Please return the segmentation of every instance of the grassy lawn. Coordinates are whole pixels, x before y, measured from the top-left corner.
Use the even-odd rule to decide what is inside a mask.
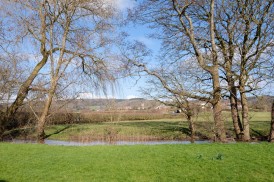
[[[33,144],[14,144],[0,143],[0,181],[95,181],[179,181],[264,181],[274,181],[274,145],[265,143],[255,144],[242,143],[234,144],[200,144],[178,145],[160,145],[148,146],[144,145],[126,146],[100,146],[78,147],[53,146]]]
[[[56,134],[50,136],[49,139],[62,140],[70,140],[83,142],[101,140],[113,140],[136,141],[159,140],[189,140],[188,122],[183,118],[181,119],[164,119],[154,120],[132,121],[104,122],[85,124],[57,125],[51,125],[47,127],[46,133],[50,134],[67,127],[66,129]],[[259,138],[268,135],[270,124],[270,113],[264,112],[250,112],[250,118],[251,136]],[[202,139],[210,139],[212,136],[213,125],[211,113],[202,113],[195,119],[195,125],[197,133],[197,140]],[[234,130],[229,112],[223,112],[228,136],[234,137]]]

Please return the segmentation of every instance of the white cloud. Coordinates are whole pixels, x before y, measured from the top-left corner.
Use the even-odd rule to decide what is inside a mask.
[[[83,99],[92,99],[93,98],[93,94],[91,93],[80,93],[78,97],[76,98]]]
[[[134,0],[108,0],[115,5],[118,9],[122,10],[126,10],[128,8],[132,8],[136,5],[136,1]]]
[[[129,95],[125,98],[129,99],[138,98],[137,96],[133,95]]]
[[[88,92],[84,92],[86,93],[80,93],[78,97],[76,98],[81,99],[114,99],[116,98],[112,95],[96,95],[92,93]]]
[[[95,94],[88,92],[84,92],[86,93],[80,93],[78,97],[76,98],[81,99],[115,99],[117,98],[111,95],[106,96],[102,95],[93,95]],[[134,95],[129,95],[125,98],[127,99],[131,99],[138,98],[138,96]]]
[[[141,35],[137,36],[133,35],[132,39],[135,40],[136,40],[143,43],[148,48],[152,50],[156,53],[157,52],[160,50],[161,45],[160,41],[152,38],[150,38],[145,35]],[[138,30],[141,32],[145,32],[142,34],[145,34],[147,30],[147,29],[143,27],[139,27]]]
[[[139,36],[141,37],[137,37],[137,40],[143,43],[148,47],[153,47],[155,45],[155,41],[154,41],[151,39],[144,36]]]

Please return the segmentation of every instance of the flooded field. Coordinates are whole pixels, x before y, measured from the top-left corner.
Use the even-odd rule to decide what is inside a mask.
[[[105,145],[152,145],[171,144],[191,144],[191,142],[189,141],[119,141],[111,142],[101,141],[83,142],[70,141],[52,140],[45,140],[45,144],[50,145],[72,146],[86,146]],[[28,140],[12,140],[11,143],[37,143],[36,141]],[[211,141],[207,140],[203,141],[196,141],[193,143],[198,144],[211,143]]]

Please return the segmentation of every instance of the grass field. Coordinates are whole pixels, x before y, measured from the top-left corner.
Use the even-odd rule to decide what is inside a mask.
[[[265,143],[255,144],[242,143],[234,144],[200,144],[178,145],[160,145],[148,146],[144,145],[126,146],[101,146],[79,147],[52,146],[35,144],[14,144],[0,143],[0,182],[8,181],[12,182],[21,181],[105,181],[181,181],[261,181],[274,181],[274,145]]]
[[[189,135],[188,124],[186,120],[182,118],[183,119],[162,119],[154,120],[132,121],[106,122],[102,122],[86,124],[53,125],[49,125],[46,130],[46,134],[52,134],[49,139],[73,141],[87,142],[90,141],[110,141],[108,140],[137,141],[162,140],[189,140]],[[270,113],[266,112],[250,112],[250,117],[251,137],[261,139],[268,135],[270,124]],[[211,139],[213,135],[212,136],[213,125],[211,113],[204,113],[195,118],[196,136],[197,136],[196,140],[207,139]],[[228,137],[233,138],[234,134],[233,125],[228,112],[223,112],[224,115],[227,132]]]

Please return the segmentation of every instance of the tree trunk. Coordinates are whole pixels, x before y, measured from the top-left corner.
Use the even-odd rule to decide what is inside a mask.
[[[40,143],[44,143],[44,141],[46,136],[44,130],[46,122],[46,121],[49,111],[56,88],[57,84],[57,81],[53,81],[51,85],[51,90],[49,92],[48,97],[44,106],[44,108],[40,117],[38,121],[37,128],[37,142]]]
[[[37,132],[37,142],[43,144],[44,144],[44,141],[46,137],[46,135],[44,131],[45,124],[46,120],[46,115],[42,114],[44,115],[40,117],[38,121],[37,130],[36,128]]]
[[[187,119],[189,124],[189,128],[191,140],[190,139],[191,143],[194,143],[195,139],[195,129],[194,122],[192,118],[192,115],[187,115]]]
[[[213,105],[213,114],[215,126],[214,129],[215,138],[213,139],[218,142],[218,141],[223,142],[226,140],[226,137],[224,123],[222,116],[222,106],[220,102],[217,102],[217,103]]]
[[[41,69],[43,68],[46,63],[48,59],[48,55],[46,54],[45,54],[42,59],[35,67],[27,79],[21,86],[18,92],[15,100],[7,109],[6,113],[3,114],[5,115],[2,119],[0,123],[0,140],[1,140],[6,129],[6,127],[11,120],[13,120],[13,118],[15,114],[19,107],[23,105],[24,100],[28,94],[31,85],[34,80],[38,74]]]
[[[224,121],[222,117],[222,105],[220,101],[221,101],[221,92],[220,83],[219,79],[218,66],[215,66],[212,71],[211,73],[213,81],[213,99],[212,103],[213,109],[213,114],[215,126],[214,129],[215,141],[225,142],[226,138],[225,128],[224,125]]]
[[[41,69],[43,68],[46,63],[48,59],[48,55],[44,55],[42,59],[35,67],[28,78],[27,79],[21,86],[17,94],[17,96],[15,100],[7,110],[7,118],[9,118],[15,114],[15,113],[18,109],[23,103],[24,100],[28,94],[29,90],[30,87],[33,81],[36,77]]]
[[[3,135],[5,131],[5,122],[6,116],[5,118],[5,113],[4,113],[0,111],[0,115],[1,113],[0,118],[0,141],[4,140],[3,139]]]
[[[243,141],[250,141],[250,133],[249,118],[248,111],[249,113],[247,98],[245,93],[243,87],[240,87],[241,102],[242,106],[242,115],[243,131]]]
[[[238,106],[237,101],[237,89],[235,86],[235,81],[233,77],[232,71],[233,53],[234,51],[230,44],[230,55],[231,56],[227,56],[227,58],[225,62],[224,68],[226,72],[226,76],[229,88],[230,97],[229,95],[230,103],[230,107],[231,115],[235,133],[236,139],[241,139],[242,137],[242,129],[243,131],[241,120],[239,114]],[[224,46],[223,48],[223,51],[224,55],[227,55],[227,51]],[[228,58],[229,57],[229,60]]]
[[[272,104],[271,119],[271,124],[269,138],[269,142],[274,142],[274,100]]]
[[[243,130],[239,114],[238,106],[237,101],[237,91],[235,87],[236,86],[232,86],[230,92],[230,100],[231,112],[232,118],[235,134],[237,139],[241,139],[241,134]]]

